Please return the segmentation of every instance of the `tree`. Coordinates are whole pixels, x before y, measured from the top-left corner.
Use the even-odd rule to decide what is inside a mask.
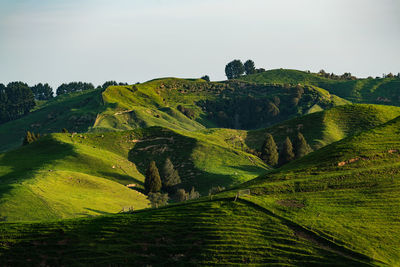
[[[36,141],[40,138],[40,134],[36,134],[35,136],[35,133],[28,131],[27,131],[23,141],[23,145],[27,145],[34,142],[35,141]]]
[[[183,189],[178,189],[176,193],[176,197],[179,202],[185,201],[189,199],[189,193],[188,193]]]
[[[167,193],[164,194],[160,193],[149,193],[148,198],[150,202],[152,207],[154,208],[158,208],[158,207],[167,205],[168,201],[169,198]]]
[[[244,68],[246,75],[248,75],[256,73],[255,65],[254,61],[253,61],[249,59],[250,60],[247,60],[244,64]]]
[[[151,193],[155,193],[159,192],[162,186],[162,185],[158,169],[156,165],[155,161],[151,161],[148,168],[146,172],[145,181],[145,193],[147,194]]]
[[[190,191],[188,199],[190,199],[190,200],[199,198],[200,196],[199,192],[195,191],[195,189],[196,188],[192,187],[191,191]]]
[[[119,84],[115,81],[107,81],[102,85],[102,89],[106,89],[110,86],[115,86]]]
[[[175,170],[174,166],[170,159],[171,158],[167,158],[163,167],[163,171],[162,184],[163,189],[167,191],[171,191],[172,188],[176,185],[180,184],[181,182],[181,180],[177,170]]]
[[[57,95],[67,94],[75,92],[79,92],[89,90],[91,90],[95,88],[92,83],[78,82],[71,82],[67,84],[64,83],[58,87],[56,91]]]
[[[261,149],[261,157],[263,161],[269,165],[274,166],[278,163],[279,156],[278,151],[278,149],[273,137],[270,133],[266,133],[266,137]]]
[[[209,196],[216,194],[225,190],[225,187],[221,186],[215,186],[217,187],[213,187],[209,189]]]
[[[7,109],[7,120],[13,120],[27,114],[35,105],[34,95],[33,95],[32,91],[26,83],[20,82],[12,82],[7,85],[5,92],[7,101],[6,103]]]
[[[209,82],[210,82],[210,77],[207,75],[205,75],[200,78],[206,81]]]
[[[293,152],[293,148],[292,143],[289,138],[290,137],[286,137],[279,154],[279,165],[283,165],[291,161],[295,158],[295,156]]]
[[[300,158],[311,152],[312,150],[311,148],[302,134],[299,132],[296,136],[293,144],[294,148],[295,156],[296,159]]]
[[[232,61],[226,65],[225,70],[226,75],[228,79],[232,79],[239,78],[244,72],[244,68],[243,63],[239,60],[234,60]]]
[[[46,84],[39,83],[32,87],[31,88],[32,91],[35,97],[35,99],[40,100],[48,100],[52,98],[53,98],[53,90],[51,86],[49,84],[45,83]]]

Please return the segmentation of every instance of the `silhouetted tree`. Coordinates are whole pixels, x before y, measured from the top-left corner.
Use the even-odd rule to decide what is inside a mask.
[[[225,68],[225,72],[228,79],[232,79],[239,78],[244,72],[244,68],[243,63],[239,60],[233,60],[233,61],[227,64]]]
[[[173,164],[170,159],[171,158],[167,158],[163,167],[163,171],[162,182],[163,189],[170,192],[176,184],[177,185],[181,183],[181,180],[177,170],[175,169]]]
[[[210,77],[207,75],[205,75],[200,78],[206,81],[209,82],[210,82]]]
[[[293,144],[295,155],[295,159],[300,158],[311,152],[312,150],[311,148],[302,134],[302,133],[299,132],[296,136],[294,141]]]
[[[148,168],[146,172],[145,181],[145,192],[146,194],[151,193],[156,193],[160,191],[162,186],[162,185],[158,169],[156,165],[155,161],[151,161]]]
[[[40,83],[39,83],[32,87],[31,88],[31,89],[35,97],[35,99],[40,100],[48,100],[52,98],[53,98],[53,91],[52,87],[48,84],[46,83],[44,84]]]
[[[68,94],[68,93],[79,92],[89,90],[91,90],[95,88],[92,83],[78,82],[70,82],[72,83],[65,84],[65,83],[61,85],[57,88],[57,95]]]
[[[23,145],[27,145],[34,142],[35,141],[36,141],[40,138],[40,134],[36,134],[32,132],[28,131],[27,131],[24,138],[23,143]]]
[[[253,61],[249,59],[250,60],[247,60],[244,64],[244,68],[246,75],[248,75],[256,73],[255,65],[254,61]]]
[[[103,88],[101,89],[106,89],[110,86],[115,86],[119,84],[115,81],[106,81],[101,87]]]
[[[279,156],[278,151],[278,149],[273,137],[270,133],[266,133],[266,138],[262,146],[261,151],[261,157],[263,161],[269,165],[274,166],[278,163]]]
[[[295,157],[293,150],[292,142],[290,141],[289,137],[286,137],[279,154],[279,165],[283,165],[293,160]]]

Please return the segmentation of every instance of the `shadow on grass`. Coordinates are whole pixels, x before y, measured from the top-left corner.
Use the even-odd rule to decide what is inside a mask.
[[[223,186],[228,187],[238,182],[234,174],[218,174],[204,171],[195,166],[191,156],[193,151],[196,147],[197,141],[196,139],[180,135],[171,130],[159,127],[150,127],[145,130],[141,142],[136,143],[134,147],[129,152],[128,159],[136,165],[139,172],[145,174],[150,161],[154,160],[162,177],[163,167],[166,159],[170,158],[175,167],[178,171],[182,182],[177,188],[183,188],[188,191],[194,186],[197,191],[202,195],[207,195],[210,188],[214,186]],[[252,166],[244,166],[243,169],[247,171],[261,173],[263,168]]]
[[[142,181],[138,180],[131,176],[124,174],[115,173],[109,172],[99,172],[102,176],[111,177],[114,179],[111,179],[119,183],[123,183],[125,185],[128,183],[135,183],[143,186],[144,183]]]
[[[43,170],[43,167],[51,163],[69,156],[74,156],[77,154],[73,151],[73,147],[72,145],[59,142],[48,136],[44,137],[33,143],[12,151],[5,153],[0,159],[0,166],[11,169],[11,172],[8,173],[0,178],[2,184],[0,188],[0,198],[13,188],[13,184],[20,183],[33,177],[35,172],[39,170]],[[49,172],[54,171],[49,168]]]

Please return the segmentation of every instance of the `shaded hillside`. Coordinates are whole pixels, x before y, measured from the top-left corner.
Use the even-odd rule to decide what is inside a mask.
[[[244,189],[251,186],[252,196],[247,199],[280,215],[302,225],[324,237],[348,248],[373,257],[391,265],[398,265],[400,261],[400,242],[396,235],[400,230],[397,218],[400,214],[400,153],[400,134],[398,130],[400,126],[400,117],[399,117],[373,129],[344,139],[327,146],[266,175],[262,176],[243,185]]]
[[[260,265],[271,264],[278,265],[319,266],[324,264],[337,265],[355,265],[368,266],[371,261],[368,257],[335,247],[314,237],[296,225],[284,221],[256,206],[230,200],[215,201],[192,203],[155,210],[150,210],[137,213],[109,216],[92,219],[71,220],[63,222],[35,224],[0,224],[1,238],[0,261],[8,265],[23,264],[27,262],[31,265],[90,265],[94,263],[101,266],[134,264],[139,265],[224,265],[253,264]]]
[[[126,207],[132,206],[136,209],[146,207],[148,202],[145,196],[140,193],[143,189],[144,175],[150,160],[155,160],[160,170],[167,157],[171,158],[182,179],[181,187],[189,191],[193,185],[201,194],[206,195],[212,186],[231,186],[251,179],[265,172],[269,168],[254,156],[222,144],[211,143],[204,139],[189,137],[161,127],[153,127],[146,129],[136,129],[135,131],[113,132],[101,134],[53,134],[46,136],[31,144],[0,155],[0,174],[2,182],[0,186],[1,201],[0,206],[0,216],[9,221],[24,220],[42,220],[77,217],[87,215],[96,215],[110,212],[115,213]],[[127,184],[134,184],[134,190],[126,188]]]
[[[241,77],[240,79],[249,82],[253,82],[259,84],[267,83],[292,84],[307,84],[317,86],[326,89],[331,93],[351,101],[359,103],[368,103],[392,105],[400,106],[400,95],[399,91],[400,87],[400,78],[380,78],[376,79],[372,78],[367,79],[345,80],[335,80],[322,77],[316,74],[297,70],[277,69],[261,73]]]
[[[19,119],[2,124],[0,124],[0,151],[16,148],[21,145],[26,131],[30,131],[41,134],[45,133],[60,132],[64,127],[70,131],[85,132],[94,124],[97,114],[103,110],[103,102],[101,98],[101,90],[94,90],[60,96],[42,105],[35,111]]]

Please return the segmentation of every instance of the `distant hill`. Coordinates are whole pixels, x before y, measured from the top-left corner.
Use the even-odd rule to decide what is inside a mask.
[[[349,102],[315,86],[277,85],[270,84],[266,85],[234,81],[212,83],[201,80],[194,80],[171,78],[153,80],[142,84],[126,86],[111,86],[104,90],[100,89],[60,96],[46,103],[33,112],[17,120],[0,125],[0,151],[18,147],[22,142],[25,131],[29,130],[38,133],[60,132],[64,127],[71,132],[98,132],[128,130],[152,126],[160,126],[180,130],[195,130],[218,127],[241,129],[254,129],[267,127],[279,122],[305,114],[349,103]]]
[[[349,80],[337,80],[325,78],[313,73],[295,70],[281,69],[276,69],[261,73],[244,76],[240,78],[240,80],[257,83],[275,83],[282,84],[286,83],[291,84],[307,84],[316,86],[324,89],[340,97],[356,103],[368,103],[400,106],[400,96],[399,92],[400,88],[400,78],[377,78]]]

